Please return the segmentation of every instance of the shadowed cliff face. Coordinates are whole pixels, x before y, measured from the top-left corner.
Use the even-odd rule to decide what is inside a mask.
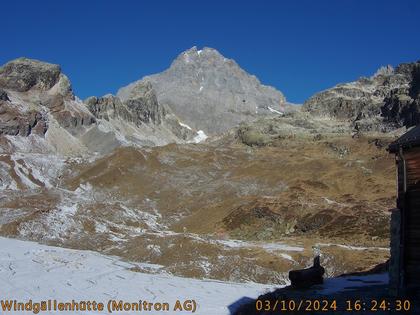
[[[250,121],[262,115],[276,115],[284,109],[285,98],[282,93],[271,87],[262,85],[256,77],[245,72],[235,61],[225,58],[216,49],[206,48],[199,50],[194,47],[182,53],[174,60],[169,69],[161,73],[145,77],[141,80],[133,83],[119,90],[118,96],[123,99],[129,98],[136,94],[137,87],[145,82],[151,82],[152,86],[156,90],[158,101],[169,106],[175,114],[197,130],[203,130],[207,133],[214,134],[223,132],[235,126],[242,121]]]
[[[405,126],[409,127],[417,125],[420,121],[420,62],[416,62],[418,63],[403,64],[398,67],[397,71],[404,74],[408,78],[409,82],[408,87],[395,89],[391,91],[384,101],[384,104],[382,108],[382,115],[387,122],[392,123],[398,126]]]

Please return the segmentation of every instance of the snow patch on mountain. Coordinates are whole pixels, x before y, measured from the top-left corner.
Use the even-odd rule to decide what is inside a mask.
[[[301,252],[305,249],[304,248],[299,246],[292,246],[287,244],[281,243],[274,243],[254,242],[250,242],[239,240],[229,239],[231,240],[217,240],[217,242],[224,245],[224,246],[233,248],[260,247],[268,251],[286,251]]]
[[[56,183],[65,165],[65,160],[58,155],[30,153],[16,153],[12,154],[0,154],[0,165],[1,183],[0,188],[6,190],[17,190],[22,189],[27,190],[43,188],[52,188]]]
[[[269,112],[275,113],[281,115],[283,115],[283,113],[270,107],[267,108],[271,111]]]
[[[198,132],[197,130],[197,136],[194,137],[193,142],[195,143],[199,143],[205,141],[208,137],[204,132],[203,130],[199,130]]]
[[[188,125],[181,122],[178,123],[183,127],[189,129],[187,130],[192,130],[192,128]]]
[[[321,247],[329,247],[336,246],[345,249],[357,251],[374,250],[378,250],[389,251],[389,248],[383,247],[373,247],[355,246],[341,244],[325,243],[319,243],[318,245]]]

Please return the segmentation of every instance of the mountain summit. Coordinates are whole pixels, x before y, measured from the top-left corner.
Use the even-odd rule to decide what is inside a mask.
[[[169,69],[163,72],[145,77],[120,89],[117,95],[123,100],[135,96],[136,87],[146,82],[150,82],[156,92],[158,101],[172,109],[176,115],[182,119],[189,125],[198,130],[203,130],[207,133],[214,134],[228,130],[242,121],[250,121],[261,115],[280,115],[284,109],[285,98],[281,92],[272,87],[263,85],[255,76],[247,73],[233,59],[227,59],[216,50],[211,48],[204,48],[200,51],[195,46],[180,54],[172,63]]]

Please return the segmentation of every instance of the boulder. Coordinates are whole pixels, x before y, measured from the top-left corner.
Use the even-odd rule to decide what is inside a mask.
[[[10,99],[9,99],[7,94],[4,90],[0,89],[0,101],[10,101]]]

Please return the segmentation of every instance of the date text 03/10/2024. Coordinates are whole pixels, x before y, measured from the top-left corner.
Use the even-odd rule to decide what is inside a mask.
[[[412,309],[412,305],[409,299],[397,299],[393,300],[379,299],[374,299],[367,301],[361,300],[347,300],[341,303],[336,300],[316,299],[296,300],[290,299],[292,300],[256,300],[255,307],[257,312],[268,311],[305,311],[309,312],[320,311],[346,311],[351,312],[366,311],[370,311],[374,312],[379,311],[393,311],[410,312]]]

